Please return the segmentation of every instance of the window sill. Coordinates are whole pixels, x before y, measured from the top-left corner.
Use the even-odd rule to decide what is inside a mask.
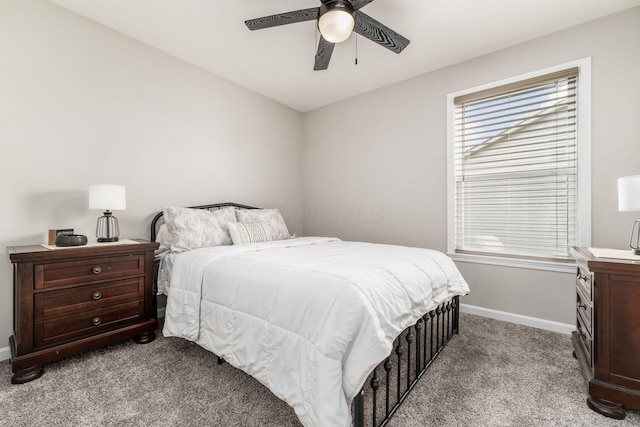
[[[575,274],[576,270],[576,266],[575,262],[560,262],[522,259],[483,255],[452,253],[446,254],[454,261],[492,265],[507,267],[540,270],[564,273],[568,273]]]

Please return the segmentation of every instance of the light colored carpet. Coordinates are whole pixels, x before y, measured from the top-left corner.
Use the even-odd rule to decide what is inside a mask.
[[[128,341],[46,365],[44,377],[23,385],[10,385],[10,362],[0,362],[0,426],[300,426],[292,410],[252,378],[227,364],[217,365],[215,357],[198,346],[179,339],[159,337],[153,342],[142,346]],[[586,406],[586,389],[572,352],[569,336],[463,314],[460,325],[460,334],[454,337],[391,421],[390,426],[602,426],[623,427],[640,425],[640,411],[629,411],[626,420],[618,421],[596,414]]]

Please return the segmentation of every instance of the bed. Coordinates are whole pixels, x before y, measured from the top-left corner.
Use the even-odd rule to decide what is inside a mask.
[[[343,241],[325,237],[290,237],[279,212],[231,203],[223,203],[189,208],[166,208],[154,217],[151,227],[151,240],[159,239],[166,250],[159,257],[157,271],[158,293],[168,294],[163,334],[193,341],[258,380],[293,408],[301,423],[306,426],[385,425],[438,354],[458,331],[459,297],[469,292],[468,286],[451,260],[440,252],[409,247]]]

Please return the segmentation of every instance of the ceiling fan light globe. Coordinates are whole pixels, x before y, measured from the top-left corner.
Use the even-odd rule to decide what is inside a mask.
[[[328,41],[332,43],[341,43],[348,39],[354,29],[355,21],[352,14],[345,10],[333,9],[321,15],[318,21],[318,28],[323,37]]]

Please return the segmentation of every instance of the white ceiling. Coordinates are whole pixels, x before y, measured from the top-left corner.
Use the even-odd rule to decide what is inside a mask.
[[[354,64],[356,45],[354,34],[344,43],[336,45],[328,71],[313,71],[317,34],[315,20],[250,32],[243,23],[247,19],[318,6],[318,0],[49,0],[54,3],[279,102],[304,112],[381,87],[590,20],[639,5],[639,0],[377,0],[364,7],[362,11],[411,40],[410,45],[398,55],[362,37],[357,36],[358,66]]]

